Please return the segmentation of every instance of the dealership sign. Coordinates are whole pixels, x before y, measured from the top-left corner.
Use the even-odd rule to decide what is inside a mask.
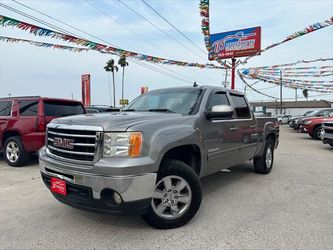
[[[254,27],[245,29],[226,32],[222,33],[212,34],[210,36],[210,40],[212,47],[211,51],[209,53],[209,60],[222,59],[230,58],[241,57],[260,54],[261,44],[261,27]]]

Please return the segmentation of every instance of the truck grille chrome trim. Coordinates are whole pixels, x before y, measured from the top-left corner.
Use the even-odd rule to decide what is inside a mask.
[[[60,133],[52,131],[49,131],[50,134],[62,136],[73,137],[89,138],[95,138],[95,135],[86,135],[72,134]]]
[[[103,137],[102,134],[102,128],[95,126],[82,126],[72,125],[52,124],[52,123],[47,126],[46,140],[47,152],[49,156],[58,160],[75,163],[79,163],[87,165],[92,165],[96,162],[101,158],[101,145]]]
[[[87,155],[92,156],[95,154],[93,153],[80,152],[65,150],[56,148],[49,145],[48,144],[48,148],[59,152],[71,154],[82,155]]]

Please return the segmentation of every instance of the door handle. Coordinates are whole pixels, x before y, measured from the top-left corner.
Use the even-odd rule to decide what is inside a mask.
[[[228,130],[233,131],[238,131],[238,127],[232,127]]]
[[[256,125],[251,125],[250,128],[256,128]]]

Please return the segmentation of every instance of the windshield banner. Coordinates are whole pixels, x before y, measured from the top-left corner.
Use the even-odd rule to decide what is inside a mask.
[[[226,32],[222,33],[212,34],[210,36],[210,42],[212,47],[209,53],[209,60],[223,59],[230,58],[241,57],[260,54],[261,46],[261,27],[254,27],[245,29]]]

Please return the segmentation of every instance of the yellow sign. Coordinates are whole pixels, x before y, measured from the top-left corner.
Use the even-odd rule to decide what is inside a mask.
[[[120,99],[119,101],[120,105],[128,105],[129,101],[128,99]]]

